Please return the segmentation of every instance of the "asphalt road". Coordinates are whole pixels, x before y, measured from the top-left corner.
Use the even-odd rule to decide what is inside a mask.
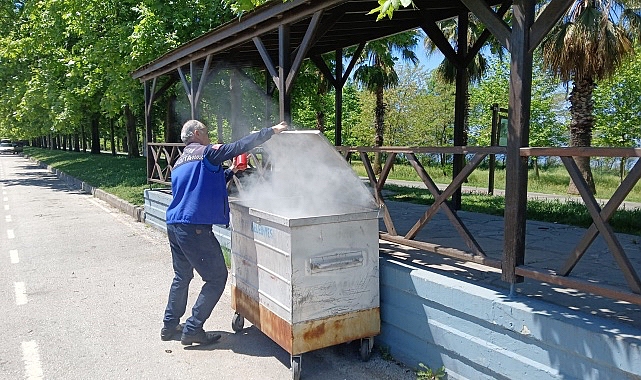
[[[170,253],[164,234],[132,219],[104,202],[69,187],[46,170],[19,156],[0,156],[0,307],[2,311],[2,337],[0,341],[0,379],[271,379],[291,379],[290,355],[255,328],[249,326],[237,334],[232,332],[229,287],[205,326],[206,330],[222,332],[221,342],[206,348],[182,346],[178,341],[162,342],[159,337],[162,316],[172,275]],[[357,342],[334,346],[304,354],[302,360],[302,380],[363,379],[416,379],[414,372],[391,361],[384,360],[376,349],[368,363],[360,362]],[[196,275],[190,296],[191,305],[202,283]]]

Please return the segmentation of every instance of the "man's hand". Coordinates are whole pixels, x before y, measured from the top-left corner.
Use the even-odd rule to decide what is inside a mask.
[[[287,130],[288,126],[286,122],[284,121],[282,121],[278,124],[273,126],[272,129],[273,129],[275,134],[277,134],[285,130]]]

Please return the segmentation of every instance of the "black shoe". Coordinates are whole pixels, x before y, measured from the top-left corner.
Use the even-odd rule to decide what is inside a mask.
[[[172,340],[182,333],[184,326],[184,324],[179,324],[172,328],[162,327],[160,335],[161,336],[161,340],[166,341]]]
[[[222,335],[212,332],[205,332],[204,330],[200,330],[194,334],[182,334],[181,340],[181,344],[186,345],[190,345],[194,343],[197,343],[201,345],[208,345],[214,343],[220,339]]]

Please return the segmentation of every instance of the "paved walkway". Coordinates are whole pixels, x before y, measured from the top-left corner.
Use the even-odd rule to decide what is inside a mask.
[[[613,319],[639,327],[641,340],[641,306],[597,296],[532,280],[528,279],[516,286],[516,297],[532,297],[545,300],[566,307],[573,312],[582,310],[587,316],[596,315]],[[526,249],[525,264],[541,270],[557,270],[561,265],[584,234],[586,229],[559,224],[533,221],[528,221],[526,229]],[[467,281],[480,282],[509,294],[509,284],[501,280],[500,271],[469,262],[463,262],[458,260],[381,241],[381,251],[443,273],[449,274]],[[599,236],[590,247],[574,269],[570,276],[600,284],[628,289],[624,278],[603,239]],[[502,217],[469,212],[459,211],[458,215],[489,258],[502,259],[504,222]],[[435,244],[466,250],[466,246],[443,212],[439,211],[427,225],[417,235],[416,240],[425,241]],[[405,234],[427,210],[426,206],[400,202],[386,201],[399,235]],[[633,235],[616,234],[637,273],[641,273],[641,237]],[[381,231],[386,229],[381,220]]]

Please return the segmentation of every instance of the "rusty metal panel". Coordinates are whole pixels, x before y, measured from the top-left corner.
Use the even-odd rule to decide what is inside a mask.
[[[294,355],[362,338],[377,336],[380,332],[380,311],[378,307],[372,309],[356,311],[340,315],[318,320],[304,322],[293,325],[293,346],[292,350]]]

